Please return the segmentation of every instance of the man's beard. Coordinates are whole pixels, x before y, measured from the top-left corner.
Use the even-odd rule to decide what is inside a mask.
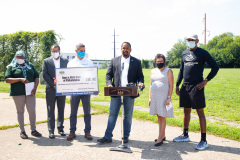
[[[124,52],[123,55],[123,56],[127,58],[128,56],[128,52]]]

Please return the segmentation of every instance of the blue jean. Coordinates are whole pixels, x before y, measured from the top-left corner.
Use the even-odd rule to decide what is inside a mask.
[[[70,133],[75,133],[76,129],[77,121],[77,116],[80,100],[81,98],[83,107],[84,115],[85,128],[84,131],[86,133],[90,133],[91,127],[91,117],[90,100],[90,96],[92,95],[74,95],[76,96],[71,96],[70,101],[71,99],[71,106],[70,123]]]
[[[104,138],[111,139],[113,136],[112,132],[115,127],[116,121],[118,117],[118,115],[121,105],[121,98],[120,96],[118,97],[114,97],[116,98],[111,97],[110,108],[110,113],[108,119],[108,123]],[[134,98],[132,98],[128,96],[124,96],[123,98],[124,112],[124,123],[123,121],[124,129],[124,137],[129,137],[131,129],[132,119],[134,104]]]

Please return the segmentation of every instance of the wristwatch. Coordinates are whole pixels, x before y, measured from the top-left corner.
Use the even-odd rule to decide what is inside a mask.
[[[169,98],[171,98],[171,96],[166,97]]]
[[[209,79],[205,78],[206,81],[209,81],[207,80]]]

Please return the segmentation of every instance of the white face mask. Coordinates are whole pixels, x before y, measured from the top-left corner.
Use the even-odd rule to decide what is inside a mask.
[[[16,59],[16,62],[21,65],[22,64],[26,63],[25,62],[25,59]]]
[[[195,45],[195,41],[188,41],[188,47],[191,48],[195,48],[196,44]]]
[[[60,53],[56,52],[52,52],[52,54],[53,58],[57,59],[59,57]]]

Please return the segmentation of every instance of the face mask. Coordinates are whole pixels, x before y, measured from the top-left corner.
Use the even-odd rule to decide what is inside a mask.
[[[85,52],[78,52],[77,54],[79,58],[83,58],[85,56]]]
[[[16,62],[21,65],[22,64],[26,63],[25,62],[25,60],[23,59],[16,59]]]
[[[57,59],[59,57],[60,53],[56,52],[52,52],[52,54],[53,58]]]
[[[196,44],[195,45],[195,41],[188,41],[188,47],[191,48],[195,48]]]
[[[165,63],[156,63],[156,64],[159,69],[163,68],[164,64]]]

